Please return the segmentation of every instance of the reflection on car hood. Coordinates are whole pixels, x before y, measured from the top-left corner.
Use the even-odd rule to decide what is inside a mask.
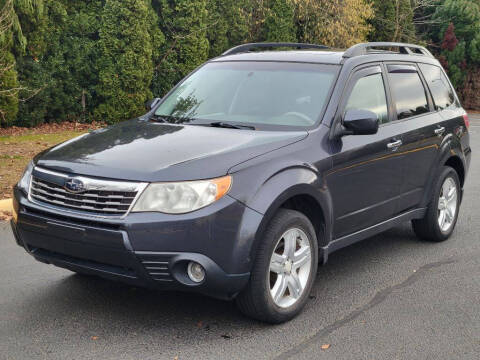
[[[306,131],[287,132],[283,131],[257,131],[217,128],[191,125],[179,125],[151,122],[140,119],[135,119],[89,133],[56,146],[36,156],[37,165],[53,170],[69,173],[137,181],[171,181],[201,179],[226,175],[231,167],[255,157],[303,139],[308,135]]]

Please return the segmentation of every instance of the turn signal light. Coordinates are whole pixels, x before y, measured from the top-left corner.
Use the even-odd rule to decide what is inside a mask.
[[[225,176],[225,177],[214,179],[211,180],[212,183],[216,185],[217,189],[217,193],[215,199],[216,200],[217,200],[224,196],[230,189],[232,180],[231,176]]]

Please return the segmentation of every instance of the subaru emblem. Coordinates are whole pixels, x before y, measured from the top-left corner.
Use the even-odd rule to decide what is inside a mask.
[[[72,193],[79,193],[87,190],[84,184],[81,180],[75,178],[71,178],[67,180],[66,181],[64,187],[66,190]]]

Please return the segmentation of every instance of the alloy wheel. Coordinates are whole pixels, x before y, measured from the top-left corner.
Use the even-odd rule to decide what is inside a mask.
[[[305,232],[297,228],[291,228],[284,233],[277,242],[271,257],[268,277],[267,281],[270,285],[270,294],[275,304],[280,307],[285,308],[289,307],[295,304],[302,295],[311,274],[312,248]]]
[[[440,196],[438,202],[438,223],[441,231],[446,232],[450,229],[455,220],[456,213],[457,209],[457,200],[458,194],[457,187],[455,181],[451,177],[447,177],[442,185],[441,190]]]

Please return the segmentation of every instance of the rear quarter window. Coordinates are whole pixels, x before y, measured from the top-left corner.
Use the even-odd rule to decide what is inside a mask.
[[[446,76],[439,66],[424,64],[419,64],[420,69],[424,77],[431,92],[434,102],[436,110],[442,110],[447,108],[455,104],[455,96],[453,91]]]

